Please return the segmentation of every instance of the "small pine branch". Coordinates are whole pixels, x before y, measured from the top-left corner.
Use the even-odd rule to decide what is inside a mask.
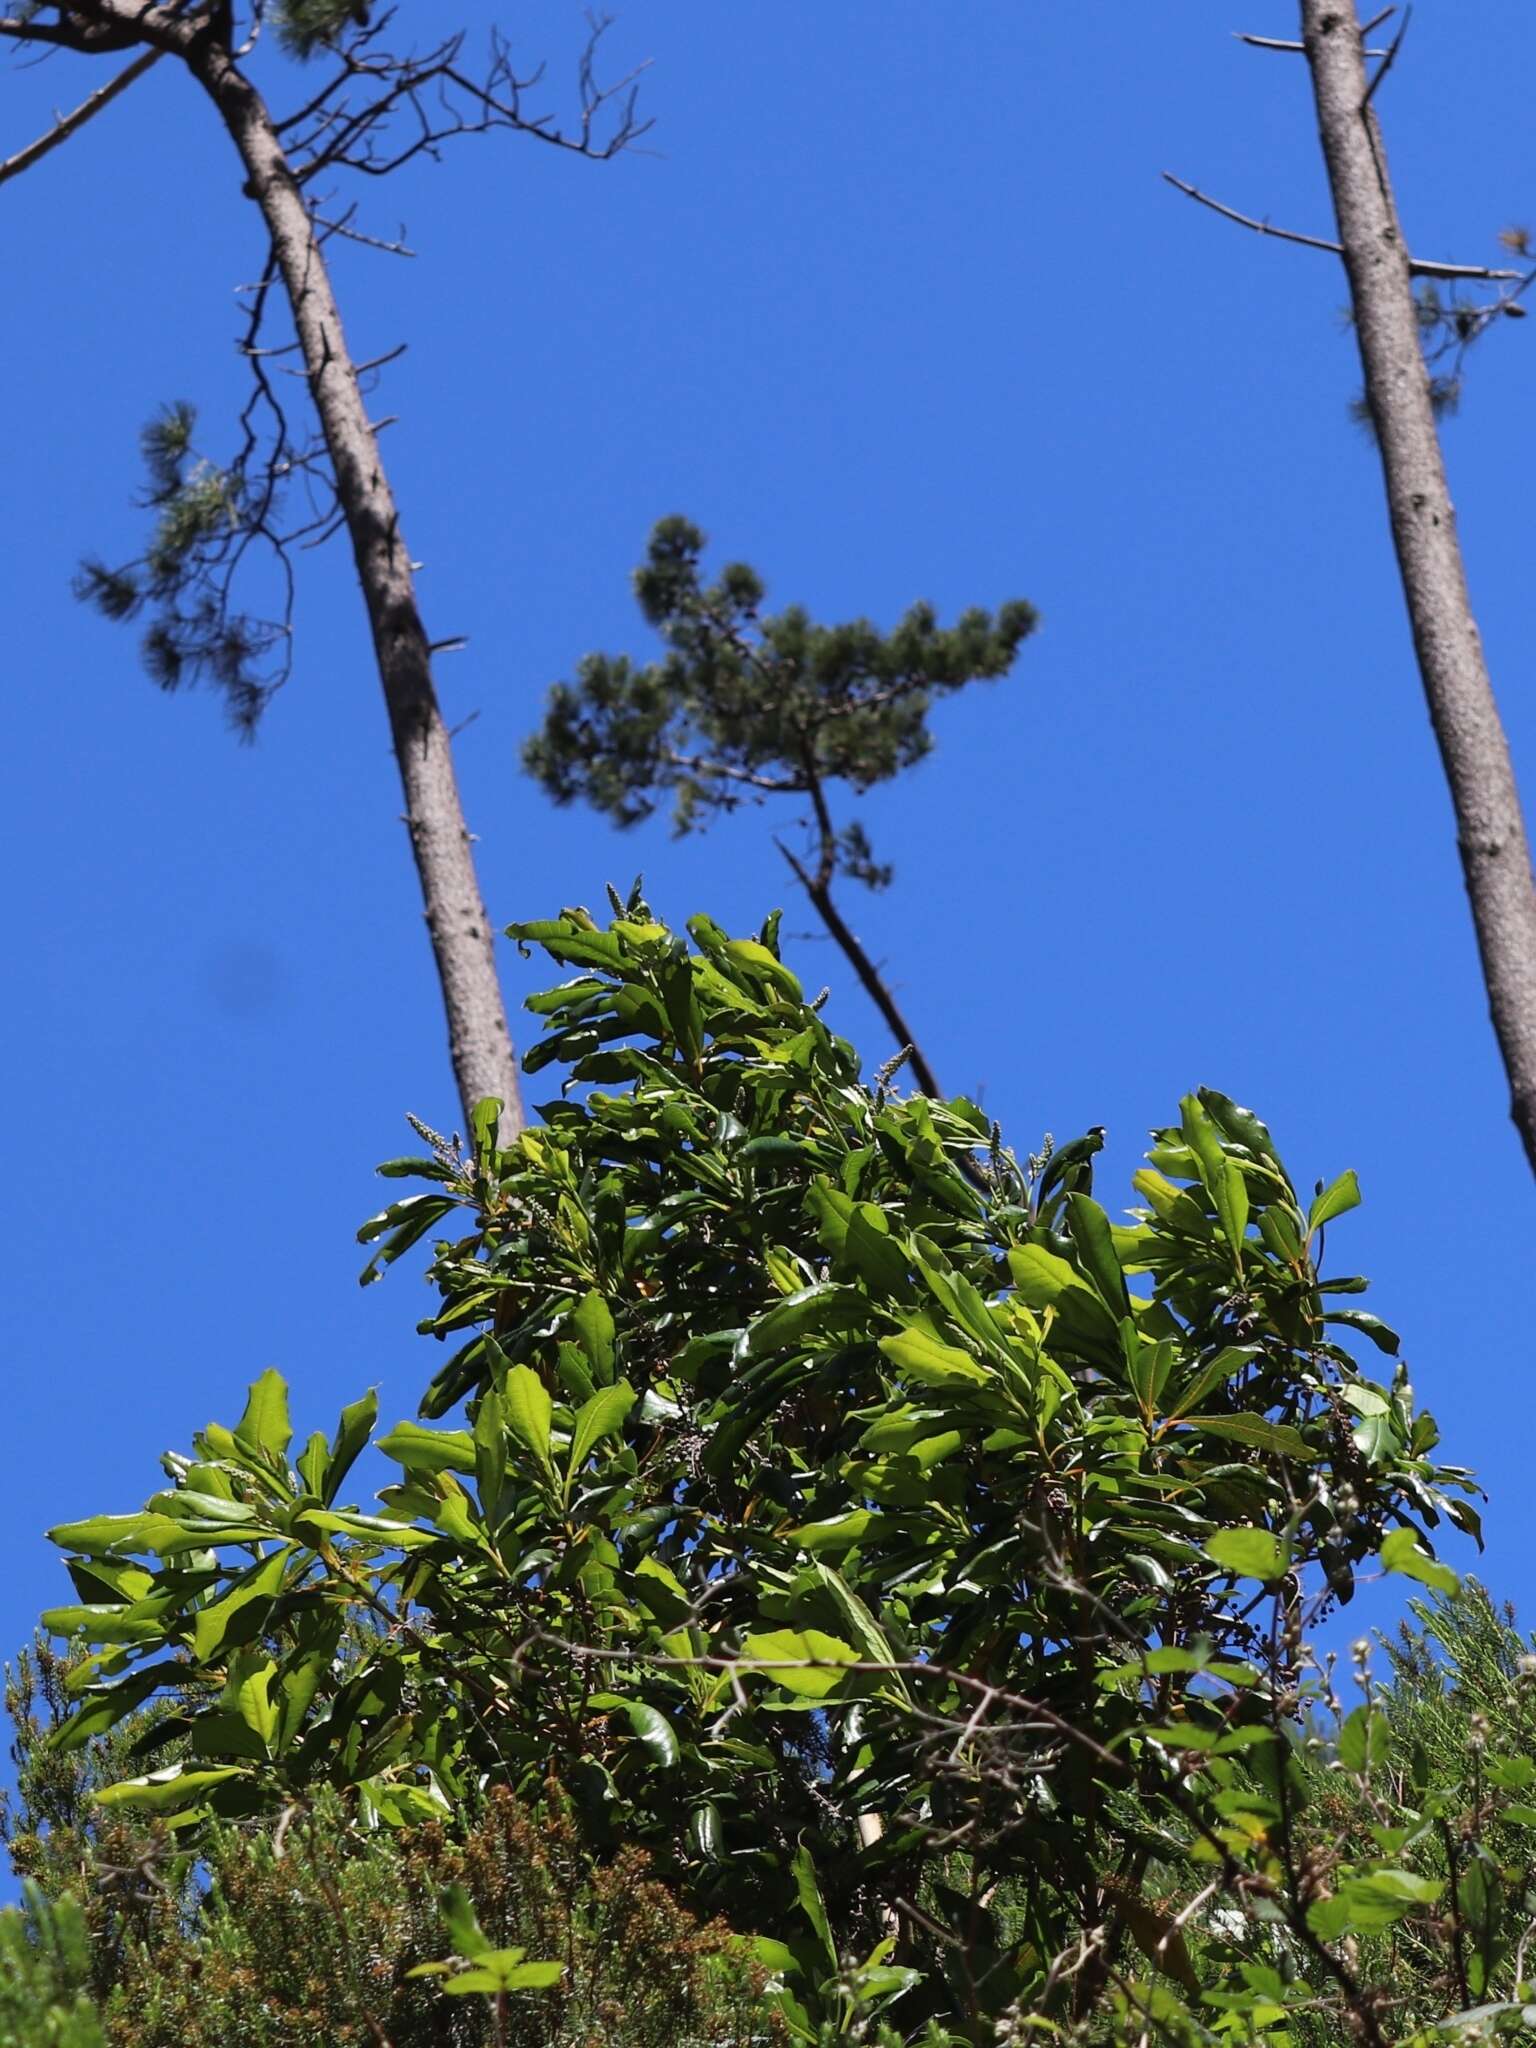
[[[366,27],[369,19],[369,0],[283,0],[272,19],[279,43],[290,55],[306,59],[333,45],[350,26]]]
[[[658,523],[633,582],[641,611],[664,645],[661,659],[639,666],[626,655],[590,654],[548,697],[543,724],[523,748],[524,766],[559,805],[583,800],[623,828],[642,822],[669,801],[675,830],[685,835],[722,814],[840,780],[859,792],[892,779],[930,751],[929,713],[937,697],[1007,674],[1037,619],[1032,606],[1017,600],[992,613],[974,608],[943,629],[931,605],[916,604],[888,634],[863,619],[822,627],[798,606],[767,616],[763,580],[748,564],[731,563],[707,583],[701,569],[706,536],[688,520],[673,516]],[[877,889],[889,883],[892,870],[874,861],[861,827],[850,824],[838,836],[833,858],[844,873]]]
[[[196,410],[180,400],[161,409],[139,437],[149,481],[142,502],[155,516],[145,553],[135,561],[114,567],[90,557],[82,563],[73,584],[77,598],[118,623],[152,613],[140,647],[145,668],[157,686],[168,693],[198,682],[212,684],[222,696],[232,726],[245,740],[253,737],[264,708],[286,673],[288,621],[258,618],[231,604],[231,576],[251,538],[272,536],[267,525],[276,493],[266,488],[260,516],[250,509],[243,464],[223,469],[198,454],[195,446]]]

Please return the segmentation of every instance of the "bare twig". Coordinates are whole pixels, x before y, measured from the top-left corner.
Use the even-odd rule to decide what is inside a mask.
[[[337,236],[382,253],[414,259],[417,252],[401,240],[387,240],[367,233],[351,225],[356,209],[352,207],[341,220],[328,220],[317,212],[312,215],[321,241]]]
[[[814,876],[788,846],[776,838],[775,844],[800,883],[829,932],[853,968],[862,986],[875,1004],[898,1044],[909,1048],[913,1074],[922,1093],[943,1100],[943,1092],[933,1069],[916,1045],[915,1036],[878,969],[840,913],[831,894],[829,883]]]
[[[1361,103],[1362,114],[1395,61],[1406,35],[1412,16],[1412,8],[1409,4],[1404,9],[1402,21],[1392,42],[1383,57],[1379,68],[1368,84]],[[1373,54],[1362,51],[1363,56]]]
[[[0,163],[0,185],[18,176],[67,140],[155,65],[164,53],[158,49],[149,49],[133,60],[114,78],[91,94],[72,111],[57,118],[52,127],[26,147]]]
[[[1165,181],[1195,201],[1234,223],[1259,234],[1342,257],[1344,253],[1341,243],[1274,226],[1268,221],[1245,215],[1217,200],[1166,170],[1162,175]],[[1494,282],[1517,282],[1523,275],[1520,271],[1477,265],[1452,264],[1408,257],[1408,268],[1411,276],[1444,281],[1460,280]]]
[[[1233,32],[1235,39],[1248,46],[1272,51],[1305,55],[1305,45],[1299,41],[1267,37],[1245,32]],[[1378,58],[1387,56],[1389,52],[1377,49],[1364,52],[1367,57]]]

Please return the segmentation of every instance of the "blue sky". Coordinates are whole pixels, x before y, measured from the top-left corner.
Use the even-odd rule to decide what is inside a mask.
[[[804,932],[763,819],[744,813],[700,841],[553,812],[515,764],[546,687],[591,648],[647,650],[626,580],[656,516],[681,510],[823,618],[1031,598],[1044,620],[1011,680],[942,709],[934,758],[859,810],[898,877],[887,895],[849,903],[950,1087],[977,1090],[1018,1148],[1108,1125],[1104,1199],[1119,1209],[1146,1130],[1207,1081],[1264,1114],[1300,1182],[1355,1166],[1367,1198],[1332,1246],[1396,1326],[1453,1457],[1490,1486],[1488,1582],[1533,1609],[1529,1285],[1533,1190],[1506,1112],[1439,770],[1411,659],[1372,449],[1347,414],[1358,377],[1335,263],[1231,229],[1159,182],[1168,167],[1244,209],[1317,233],[1330,221],[1300,62],[1241,50],[1229,31],[1291,32],[1286,4],[1093,5],[627,1],[609,37],[611,62],[645,60],[651,153],[594,167],[513,137],[472,143],[363,194],[364,224],[420,250],[410,263],[348,249],[337,272],[358,354],[409,344],[379,403],[430,630],[470,638],[440,671],[470,815],[495,921],[549,914],[643,868],[657,909],[752,928],[774,903]],[[302,1431],[375,1382],[388,1420],[408,1412],[441,1354],[411,1332],[429,1299],[408,1272],[359,1293],[354,1227],[380,1200],[372,1164],[408,1146],[404,1111],[451,1123],[454,1098],[387,736],[349,561],[340,549],[304,559],[295,674],[250,750],[230,739],[213,698],[162,699],[138,670],[133,634],[80,611],[67,587],[79,554],[135,552],[138,427],[160,400],[194,400],[217,451],[241,399],[233,286],[260,270],[259,231],[211,115],[165,67],[3,197],[14,374],[7,417],[9,1097],[6,1561],[0,1639],[13,1646],[66,1582],[40,1532],[57,1519],[137,1505],[198,1422],[237,1414],[245,1382],[270,1363],[289,1375]],[[1532,14],[1518,0],[1423,6],[1381,102],[1405,215],[1420,253],[1493,262],[1498,229],[1529,210]],[[1511,484],[1533,468],[1535,327],[1506,323],[1478,352],[1447,445],[1473,591],[1517,760],[1536,787],[1529,663],[1530,536]],[[98,76],[69,59],[4,74],[0,156]],[[567,0],[527,0],[512,21],[518,50],[551,60],[547,104],[567,108],[581,17]],[[825,941],[794,941],[790,957],[877,1062],[881,1028]],[[513,1002],[558,974],[504,950]],[[267,56],[275,99],[297,82]]]

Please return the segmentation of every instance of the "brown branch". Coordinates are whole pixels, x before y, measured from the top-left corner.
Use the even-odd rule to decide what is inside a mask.
[[[1368,85],[1361,103],[1362,114],[1395,62],[1403,43],[1412,17],[1412,5],[1407,5],[1404,9],[1402,21],[1392,42],[1385,54],[1378,70]],[[1371,53],[1361,52],[1365,56]]]
[[[914,1035],[883,978],[858,939],[842,917],[832,897],[829,884],[817,880],[786,844],[776,838],[775,842],[831,936],[838,945],[891,1032],[898,1046],[907,1049],[915,1078],[924,1094],[943,1101],[945,1095],[931,1066],[918,1047]]]
[[[162,50],[152,48],[134,59],[113,79],[93,93],[70,113],[58,117],[51,128],[25,148],[0,163],[0,185],[19,175],[63,143],[114,100],[155,64],[163,54]]]
[[[92,47],[81,44],[77,36],[60,25],[40,23],[9,16],[0,18],[0,37],[27,42],[37,42],[76,50]]]
[[[189,0],[170,0],[168,5],[154,5],[151,0],[91,0],[90,15],[74,14],[53,24],[10,16],[0,17],[0,37],[45,43],[93,56],[145,46],[184,55],[204,24],[197,19],[184,17]]]
[[[917,1659],[785,1659],[707,1653],[687,1656],[576,1643],[546,1631],[534,1631],[512,1656],[516,1664],[524,1647],[542,1643],[573,1658],[609,1664],[711,1669],[730,1674],[739,1686],[741,1673],[826,1669],[840,1674],[892,1677],[951,1685],[958,1691],[1023,1717],[1015,1729],[1032,1733],[1048,1729],[1070,1745],[1077,1746],[1122,1782],[1134,1780],[1135,1770],[1123,1750],[1113,1746],[1135,1731],[1124,1730],[1107,1745],[1077,1721],[1044,1704],[956,1667]],[[1370,1999],[1351,1966],[1315,1934],[1299,1904],[1280,1896],[1273,1879],[1243,1867],[1201,1808],[1175,1768],[1157,1787],[1206,1845],[1225,1885],[1241,1898],[1253,1893],[1279,1908],[1288,1928],[1338,1986],[1367,2048],[1389,2048]]]
[[[736,782],[765,793],[804,794],[807,786],[799,779],[769,777],[700,756],[685,756],[669,749],[663,752],[661,758],[665,765],[681,772]]]
[[[1259,234],[1342,257],[1345,253],[1341,243],[1274,226],[1267,221],[1245,215],[1222,203],[1166,170],[1162,178],[1182,193],[1228,220]],[[1517,281],[1523,274],[1519,271],[1475,265],[1459,265],[1409,257],[1406,262],[1410,276],[1445,281],[1461,280],[1491,282]]]

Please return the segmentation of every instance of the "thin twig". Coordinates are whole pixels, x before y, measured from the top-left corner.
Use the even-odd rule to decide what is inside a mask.
[[[1305,45],[1299,41],[1274,38],[1243,32],[1233,32],[1234,38],[1244,44],[1256,48],[1295,54],[1305,54]],[[1375,58],[1387,56],[1388,52],[1378,49],[1365,51],[1366,57]]]
[[[68,139],[159,61],[164,51],[153,49],[144,52],[130,63],[114,78],[93,93],[71,112],[57,118],[53,127],[16,154],[0,162],[0,185],[19,175]]]
[[[1339,256],[1344,253],[1338,242],[1274,226],[1270,222],[1245,215],[1222,203],[1166,170],[1162,175],[1165,181],[1190,198],[1234,223],[1259,234]],[[1409,275],[1445,281],[1462,280],[1493,282],[1516,281],[1524,274],[1518,271],[1485,266],[1451,264],[1409,257]]]
[[[414,259],[417,252],[402,241],[391,241],[369,234],[350,225],[348,220],[332,221],[316,213],[313,217],[322,239],[335,235],[382,253]]]
[[[788,846],[776,838],[775,843],[807,895],[900,1046],[909,1047],[912,1072],[922,1093],[939,1100],[946,1099],[933,1070],[917,1046],[914,1036],[883,977],[837,908],[827,884],[819,882]]]
[[[1412,6],[1407,4],[1404,9],[1402,22],[1377,71],[1367,86],[1361,105],[1361,112],[1364,113],[1375,93],[1393,64],[1405,38],[1412,16]]]

